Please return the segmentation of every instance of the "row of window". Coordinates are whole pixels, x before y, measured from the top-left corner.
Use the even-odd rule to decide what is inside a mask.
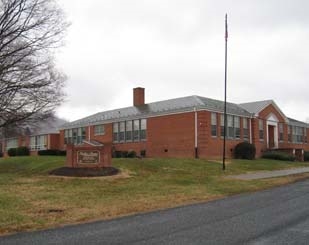
[[[227,115],[226,122],[226,136],[230,139],[239,139],[241,138],[240,131],[240,122],[241,118],[239,116]],[[215,137],[218,136],[217,127],[218,123],[217,122],[217,113],[211,113],[211,136]],[[248,126],[248,118],[242,118],[243,138],[244,140],[248,140],[249,135]],[[220,136],[223,137],[224,135],[224,114],[220,114]]]
[[[306,128],[302,127],[294,126],[289,125],[288,128],[288,142],[297,143],[307,143],[307,139]]]
[[[8,139],[6,142],[6,150],[10,149],[11,148],[17,148],[18,146],[18,139],[16,138],[11,138],[13,139]]]
[[[38,136],[32,136],[30,139],[30,150],[43,150],[47,149],[47,135],[40,135]]]
[[[41,135],[37,136],[31,136],[30,139],[30,150],[42,150],[46,149],[47,145],[47,135]],[[6,142],[6,150],[10,149],[11,148],[17,148],[18,146],[18,139],[16,138],[11,138],[13,139],[8,139]]]
[[[295,143],[307,143],[307,134],[306,128],[297,126],[294,126],[288,125],[288,142]],[[278,126],[278,138],[280,142],[284,141],[284,125],[283,123],[279,123]],[[263,140],[264,138],[264,131],[263,120],[261,119],[259,119],[259,136],[260,140]]]
[[[113,123],[113,142],[135,142],[142,141],[146,140],[147,123],[147,119],[138,119],[136,120],[132,120]]]
[[[67,144],[81,144],[86,138],[86,128],[84,127],[79,127],[81,128],[66,129],[64,132],[64,143]]]

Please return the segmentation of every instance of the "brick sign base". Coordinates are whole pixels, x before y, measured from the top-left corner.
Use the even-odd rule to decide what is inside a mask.
[[[94,146],[86,144],[77,146],[71,145],[67,145],[66,164],[67,167],[78,168],[83,168],[87,167],[91,168],[106,167],[110,167],[111,165],[111,145],[105,144],[101,146]]]

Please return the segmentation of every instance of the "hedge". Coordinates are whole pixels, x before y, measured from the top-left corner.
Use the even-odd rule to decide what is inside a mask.
[[[269,151],[264,153],[263,152],[262,158],[278,160],[287,161],[295,161],[296,157],[294,155],[288,154],[284,152],[274,151]]]
[[[304,161],[309,161],[309,151],[305,151],[304,154]]]
[[[29,148],[27,147],[26,147],[22,146],[24,147],[12,148],[8,149],[8,155],[11,156],[29,156],[30,154]]]
[[[113,151],[112,156],[114,158],[135,158],[137,155],[135,151],[131,150],[129,151]]]
[[[256,150],[255,145],[252,144],[248,142],[241,142],[235,146],[234,153],[234,157],[237,159],[246,159],[251,160],[255,159]]]
[[[66,156],[66,152],[65,150],[49,149],[47,150],[40,150],[38,151],[38,155],[43,156],[51,155],[62,156]]]

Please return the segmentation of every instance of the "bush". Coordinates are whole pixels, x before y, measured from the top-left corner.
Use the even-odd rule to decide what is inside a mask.
[[[305,151],[304,154],[304,161],[309,161],[309,151]]]
[[[17,148],[12,148],[8,149],[8,155],[11,156],[29,156],[30,154],[29,148],[25,147],[19,147]]]
[[[17,148],[9,148],[8,150],[8,154],[10,157],[15,156],[16,156],[16,154]]]
[[[146,157],[146,150],[141,150],[140,153],[141,158],[142,157]]]
[[[234,157],[237,159],[246,159],[251,160],[255,159],[256,150],[255,145],[252,144],[248,142],[241,142],[235,146],[234,153]]]
[[[49,149],[47,150],[40,150],[38,151],[38,155],[43,156],[49,155],[64,156],[66,155],[66,151],[65,150]]]
[[[20,147],[16,148],[16,156],[29,156],[30,154],[29,148],[27,147],[21,146],[23,147]]]
[[[3,152],[0,152],[0,157],[3,157]]]
[[[114,158],[121,158],[121,151],[113,151],[112,156]]]
[[[287,161],[295,161],[296,157],[295,156],[284,152],[274,151],[270,151],[263,153],[262,158],[278,160]]]
[[[113,151],[112,153],[112,157],[115,158],[135,158],[137,155],[135,151],[131,150],[129,151]]]
[[[127,155],[128,158],[135,158],[137,154],[136,153],[134,150],[130,150]]]

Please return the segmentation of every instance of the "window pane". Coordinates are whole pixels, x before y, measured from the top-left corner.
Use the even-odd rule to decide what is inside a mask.
[[[126,141],[132,141],[132,121],[127,121],[126,124]]]
[[[140,125],[140,121],[138,120],[134,120],[133,127],[134,128],[133,135],[134,141],[139,141],[139,135]]]
[[[283,124],[281,123],[279,123],[279,141],[283,141]]]
[[[262,140],[264,139],[264,131],[263,120],[259,119],[259,139]]]
[[[243,118],[243,137],[246,141],[249,137],[248,130],[248,119],[247,118]]]
[[[220,114],[220,133],[221,137],[224,137],[224,114]]]
[[[118,137],[119,125],[118,123],[114,123],[113,126],[113,140],[114,142],[118,142],[119,141]]]
[[[248,119],[247,118],[243,118],[243,128],[246,129],[248,128]]]
[[[146,136],[147,124],[147,120],[145,119],[141,119],[141,123],[140,138],[142,140],[146,140]]]
[[[233,116],[229,115],[227,115],[227,119],[228,133],[228,137],[230,138],[234,138],[234,133],[233,120]]]
[[[125,139],[125,122],[120,122],[119,127],[119,141],[124,141]]]
[[[235,138],[239,139],[240,137],[240,117],[234,116],[234,124]]]
[[[217,136],[217,114],[215,113],[211,113],[211,136]]]

